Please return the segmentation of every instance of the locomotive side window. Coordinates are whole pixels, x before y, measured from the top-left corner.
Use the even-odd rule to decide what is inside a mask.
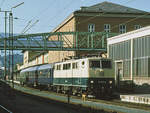
[[[77,61],[76,63],[72,63],[72,69],[77,69],[78,67]]]
[[[61,70],[61,65],[57,65],[57,70]]]
[[[56,65],[55,68],[55,70],[61,70],[61,65]]]
[[[90,64],[90,68],[100,68],[100,61],[90,61],[89,64]]]
[[[71,64],[69,63],[65,64],[63,64],[63,70],[67,70],[71,68]]]
[[[112,66],[111,65],[111,61],[106,60],[108,61],[105,60],[101,61],[102,67],[103,68],[111,68]]]
[[[55,65],[54,68],[54,70],[57,70],[57,65]]]

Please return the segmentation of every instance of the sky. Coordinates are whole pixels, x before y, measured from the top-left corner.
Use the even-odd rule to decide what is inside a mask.
[[[1,11],[10,11],[12,7],[13,7],[23,2],[25,3],[13,9],[12,10],[14,18],[13,27],[14,30],[12,31],[15,33],[19,33],[19,34],[23,33],[23,30],[27,34],[35,33],[39,33],[50,32],[55,28],[73,12],[80,9],[80,7],[85,6],[90,6],[106,1],[110,2],[115,3],[129,7],[130,7],[150,12],[150,8],[149,3],[150,5],[150,0],[0,0],[0,5]],[[4,13],[1,12],[0,15],[0,32],[4,32]],[[26,30],[23,29],[25,29],[28,24],[30,24]],[[33,26],[31,27],[29,27],[29,26]],[[8,28],[7,31],[8,33]]]

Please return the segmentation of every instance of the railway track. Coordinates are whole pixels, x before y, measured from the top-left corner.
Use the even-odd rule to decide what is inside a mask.
[[[14,113],[12,112],[6,108],[4,106],[0,105],[0,113]]]

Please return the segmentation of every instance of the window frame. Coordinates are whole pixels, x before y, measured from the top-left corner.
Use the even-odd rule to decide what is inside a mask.
[[[137,24],[135,25],[134,26],[135,31],[136,30],[142,28],[142,26],[138,24]]]
[[[109,24],[104,24],[104,31],[109,33],[110,31],[111,33],[111,25]]]
[[[119,27],[119,33],[121,33],[122,34],[127,32],[127,26],[124,24],[120,24]]]
[[[88,32],[95,32],[95,24],[88,24]]]

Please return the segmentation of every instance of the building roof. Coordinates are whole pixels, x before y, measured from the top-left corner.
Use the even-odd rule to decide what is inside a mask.
[[[116,13],[134,13],[135,14],[148,13],[148,12],[133,8],[128,7],[113,3],[109,2],[105,2],[107,1],[100,3],[92,6],[86,7],[82,7],[80,8],[82,9],[77,11],[86,12],[101,12]]]
[[[104,13],[102,12],[107,13],[118,13],[119,15],[119,13],[123,14],[121,13],[126,14],[146,14],[144,13],[149,14],[149,12],[144,11],[137,9],[128,7],[113,3],[109,2],[105,2],[107,1],[94,5],[87,7],[81,7],[81,9],[79,10],[77,10],[72,13],[59,25],[54,29],[53,28],[52,32],[55,32],[64,25],[75,16],[79,14],[77,13],[86,13],[90,12],[99,13],[99,12]]]
[[[116,36],[112,37],[107,39],[107,44],[109,45],[118,43],[129,40],[137,38],[146,36],[150,36],[150,26],[146,26],[148,27],[144,27],[140,29],[129,32]]]

